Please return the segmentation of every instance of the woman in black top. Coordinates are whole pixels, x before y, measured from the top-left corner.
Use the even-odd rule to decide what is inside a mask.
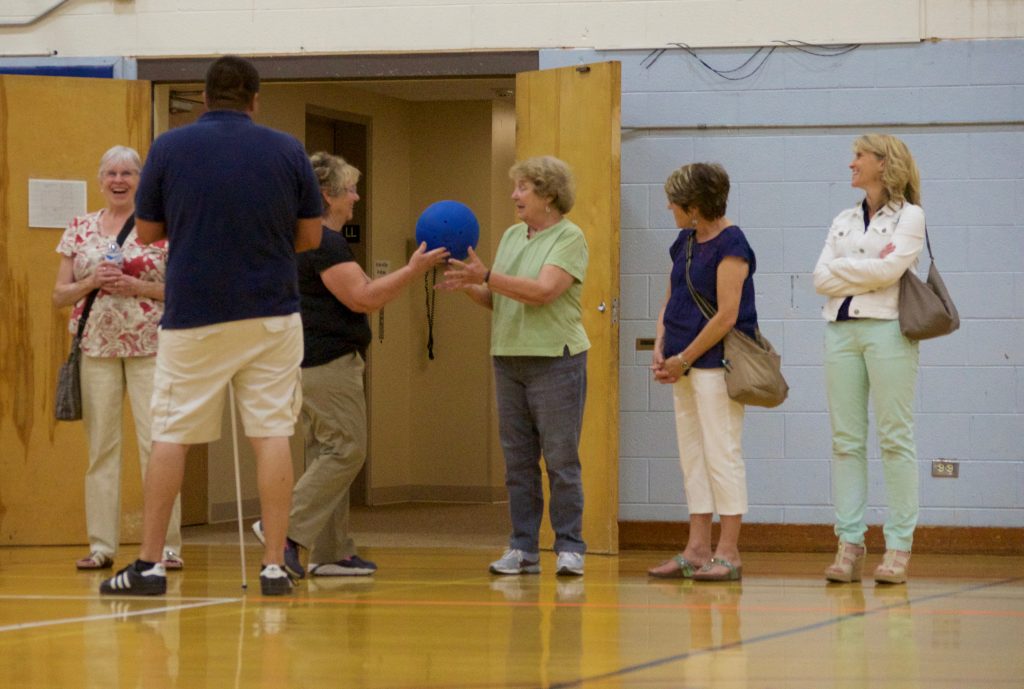
[[[363,379],[365,350],[372,337],[366,314],[380,308],[398,296],[408,283],[448,257],[447,249],[426,250],[425,242],[413,253],[405,267],[372,281],[358,264],[340,230],[352,217],[354,204],[360,199],[356,188],[361,172],[338,156],[320,152],[310,158],[319,182],[324,205],[321,246],[297,256],[305,352],[302,364],[302,422],[305,441],[305,471],[294,490],[285,555],[285,568],[298,579],[306,575],[298,554],[298,546],[310,549],[309,567],[311,576],[345,576],[372,575],[377,565],[358,557],[348,530],[350,486],[365,462],[367,429]],[[259,521],[253,527],[259,538],[262,526]]]

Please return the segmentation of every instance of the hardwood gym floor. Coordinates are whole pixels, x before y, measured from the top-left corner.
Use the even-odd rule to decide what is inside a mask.
[[[103,574],[77,573],[72,566],[82,547],[0,547],[0,686],[20,689],[97,687],[220,689],[361,688],[430,689],[555,687],[827,689],[831,688],[1006,689],[1024,687],[1024,557],[918,555],[912,561],[912,578],[906,586],[827,585],[819,574],[831,557],[826,554],[745,554],[743,581],[719,584],[650,580],[644,570],[671,553],[631,551],[615,556],[588,556],[586,574],[581,580],[555,577],[553,553],[542,553],[542,575],[501,579],[487,574],[487,563],[501,553],[506,525],[501,507],[477,508],[357,510],[353,521],[362,555],[377,562],[381,570],[372,578],[305,579],[289,599],[261,598],[257,576],[259,548],[246,533],[248,591],[243,593],[236,525],[187,529],[184,572],[170,574],[168,595],[157,598],[101,598],[96,591]],[[129,545],[118,559],[121,565],[135,553]]]

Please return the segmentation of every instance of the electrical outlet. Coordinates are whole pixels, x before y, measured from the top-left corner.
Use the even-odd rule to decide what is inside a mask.
[[[943,478],[958,478],[959,474],[959,462],[951,459],[936,459],[932,461],[932,468],[931,473],[932,477]]]

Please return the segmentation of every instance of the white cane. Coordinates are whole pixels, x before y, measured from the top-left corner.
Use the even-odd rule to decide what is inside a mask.
[[[228,384],[230,405],[235,481],[237,515],[242,583],[242,589],[247,590],[247,582],[242,508],[241,499],[240,471],[236,417],[236,410],[233,384],[230,380]]]

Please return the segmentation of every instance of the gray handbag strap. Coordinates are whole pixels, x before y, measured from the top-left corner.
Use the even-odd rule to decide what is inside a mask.
[[[929,260],[934,263],[934,258],[927,229],[927,224],[925,227],[925,240],[927,249],[929,256]],[[900,218],[898,216],[897,221],[897,225]]]
[[[928,252],[930,261],[934,263],[934,258],[927,229],[927,224],[925,227],[925,235],[926,245]]]

